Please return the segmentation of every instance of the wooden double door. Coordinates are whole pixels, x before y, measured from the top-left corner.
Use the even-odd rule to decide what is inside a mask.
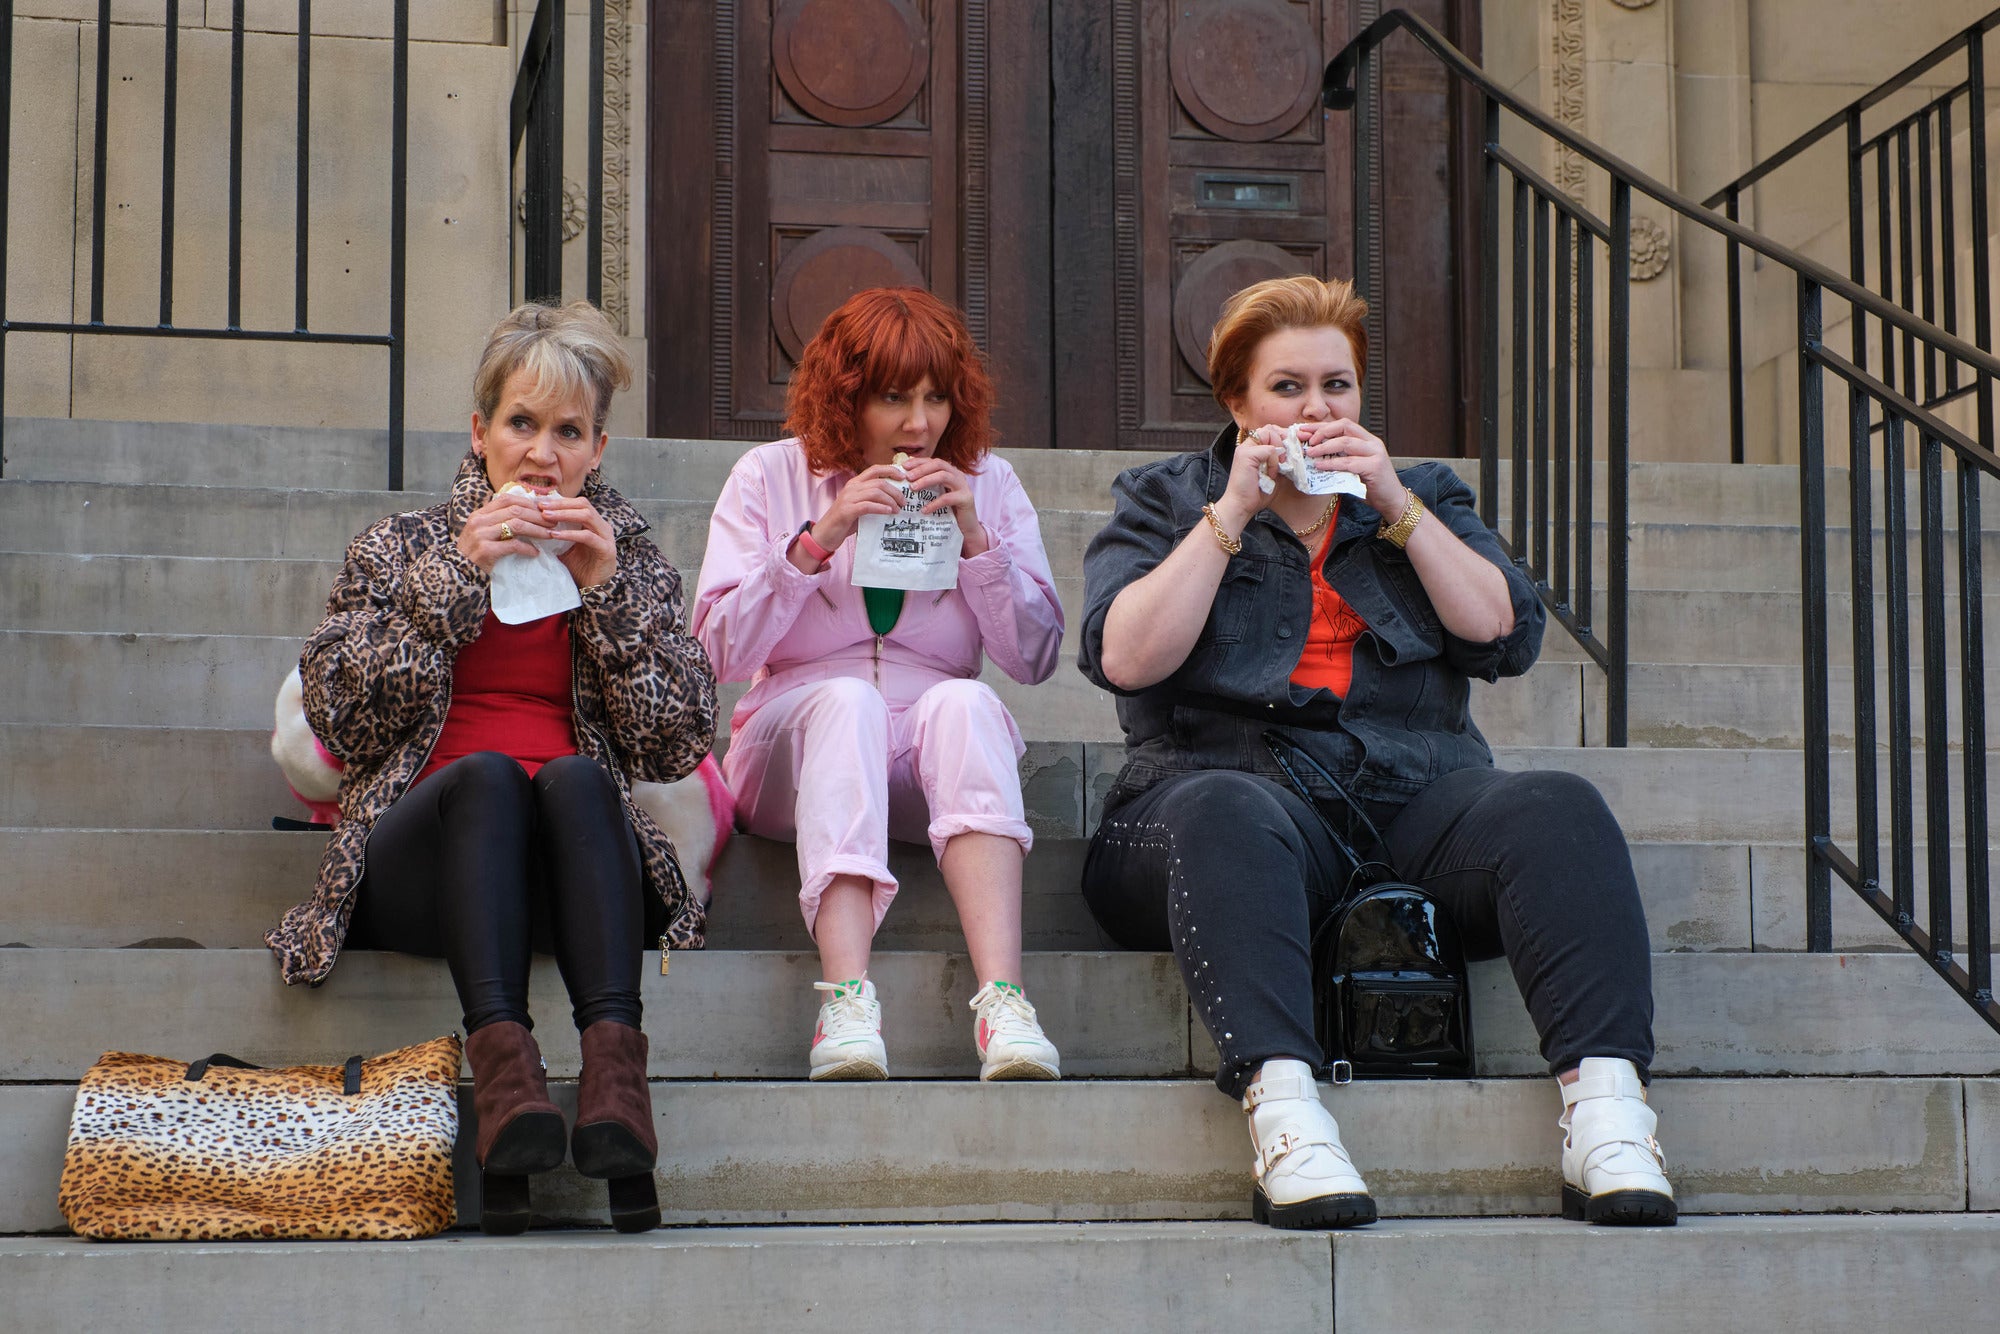
[[[921,284],[961,307],[996,376],[1001,442],[1016,447],[1188,449],[1206,443],[1222,416],[1207,387],[1202,349],[1222,300],[1245,284],[1286,272],[1351,275],[1353,155],[1348,117],[1322,112],[1318,95],[1324,63],[1381,5],[1365,0],[651,0],[647,249],[651,433],[661,436],[769,439],[781,434],[785,388],[796,357],[826,314],[856,289],[885,284]],[[1385,211],[1385,295],[1369,392],[1398,454],[1460,454],[1471,443],[1473,293],[1466,123],[1436,66],[1414,56],[1384,69],[1378,191]],[[1413,5],[1477,56],[1477,0],[1429,0]]]

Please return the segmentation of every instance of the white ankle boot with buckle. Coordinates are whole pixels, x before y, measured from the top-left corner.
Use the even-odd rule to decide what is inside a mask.
[[[1344,1228],[1376,1221],[1376,1206],[1341,1142],[1338,1124],[1321,1103],[1311,1067],[1298,1059],[1266,1061],[1242,1100],[1257,1157],[1253,1165],[1253,1217],[1260,1223],[1287,1229]]]
[[[1562,1212],[1565,1219],[1595,1223],[1668,1227],[1676,1222],[1677,1208],[1671,1185],[1663,1173],[1663,1155],[1655,1135],[1657,1117],[1646,1101],[1646,1092],[1635,1065],[1625,1059],[1600,1057],[1581,1060],[1577,1080],[1561,1085],[1564,1110],[1558,1124],[1564,1130]]]
[[[873,983],[863,978],[840,983],[814,982],[814,990],[830,994],[820,1009],[810,1053],[810,1080],[879,1080],[888,1078],[885,1048],[881,1036],[881,1010]]]

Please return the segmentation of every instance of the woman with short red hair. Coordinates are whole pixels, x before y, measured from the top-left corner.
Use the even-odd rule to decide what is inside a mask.
[[[992,387],[959,312],[919,288],[864,290],[833,312],[804,349],[788,390],[788,439],[749,450],[734,468],[714,510],[692,624],[722,680],[755,681],[734,711],[724,769],[747,833],[797,842],[803,917],[821,952],[824,994],[810,1055],[811,1079],[887,1078],[876,989],[866,978],[871,943],[898,886],[887,864],[888,839],[930,843],[960,916],[977,979],[975,1041],[983,1079],[1057,1079],[1060,1064],[1021,988],[1021,876],[1033,835],[1025,822],[1017,766],[1024,747],[1011,715],[978,676],[983,656],[1024,685],[1046,681],[1057,663],[1065,623],[1031,504],[1009,464],[989,452]],[[963,543],[953,588],[913,593],[855,585],[856,534],[866,516],[900,514],[906,488],[936,493],[923,511],[953,516]]]

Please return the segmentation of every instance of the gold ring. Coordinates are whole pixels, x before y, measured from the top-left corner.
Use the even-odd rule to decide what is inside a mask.
[[[498,531],[500,536],[503,541],[514,541],[515,535],[510,522],[503,520]]]

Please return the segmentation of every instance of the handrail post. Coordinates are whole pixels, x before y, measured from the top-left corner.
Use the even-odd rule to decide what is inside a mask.
[[[5,206],[11,169],[11,80],[13,64],[14,0],[0,0],[0,478],[5,476],[5,357],[8,326],[7,299],[8,245],[8,210]]]
[[[1481,151],[1483,190],[1482,236],[1484,259],[1481,268],[1481,317],[1486,331],[1482,344],[1480,469],[1479,503],[1482,520],[1490,530],[1498,531],[1498,433],[1500,313],[1498,305],[1499,281],[1500,166],[1492,151],[1499,141],[1499,103],[1490,95],[1485,95]]]
[[[1629,418],[1631,187],[1626,181],[1613,177],[1609,251],[1610,289],[1608,296],[1609,337],[1606,414],[1609,503],[1607,541],[1608,573],[1606,603],[1607,745],[1623,748],[1627,743],[1628,678]]]
[[[1819,953],[1831,950],[1831,872],[1820,851],[1831,841],[1831,792],[1829,742],[1828,634],[1827,630],[1823,432],[1823,371],[1815,356],[1822,336],[1821,289],[1803,274],[1798,281],[1799,403],[1802,567],[1801,598],[1804,671],[1806,873],[1807,949]],[[1855,533],[1853,541],[1868,541],[1869,535]]]
[[[405,375],[407,355],[405,308],[407,253],[407,180],[409,0],[394,0],[392,51],[391,182],[389,327],[388,369],[389,387],[388,489],[396,492],[405,489]]]
[[[1743,346],[1740,247],[1735,238],[1727,241],[1726,273],[1728,314],[1728,348],[1730,376],[1731,463],[1742,464],[1746,459]],[[1740,192],[1733,184],[1727,193],[1726,216],[1733,222],[1739,221]]]
[[[525,300],[559,302],[562,289],[563,157],[564,42],[567,14],[561,0],[540,0],[539,8],[548,12],[547,46],[530,105],[527,137],[525,227],[527,243],[524,279]]]

